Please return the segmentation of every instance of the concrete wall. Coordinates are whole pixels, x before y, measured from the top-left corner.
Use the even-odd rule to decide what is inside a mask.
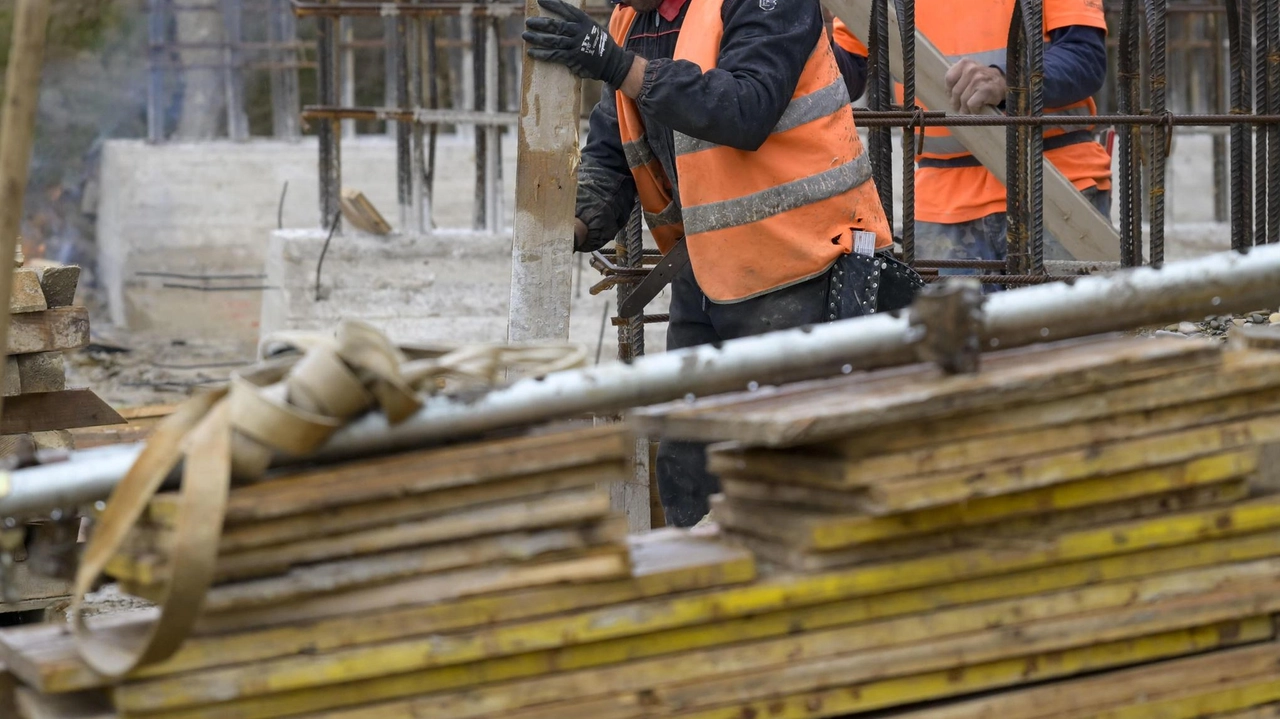
[[[316,292],[315,272],[326,234],[317,230],[285,230],[271,233],[266,264],[267,284],[279,288],[264,293],[261,328],[264,335],[281,330],[330,330],[340,319],[357,318],[374,324],[399,343],[505,342],[510,290],[511,238],[480,235],[427,236],[397,235],[383,238],[351,232],[331,242],[321,269],[320,292]],[[593,356],[599,345],[602,360],[615,359],[617,331],[610,325],[605,327],[601,346],[601,323],[608,301],[610,315],[617,311],[612,290],[594,298],[586,291],[600,276],[587,267],[575,280],[571,320],[571,341],[589,347]],[[665,348],[665,325],[652,325],[647,335],[650,349]],[[650,304],[649,313],[667,312],[666,294]]]
[[[107,141],[103,151],[98,231],[101,278],[106,291],[113,324],[134,331],[177,338],[214,335],[247,347],[256,342],[263,290],[233,290],[229,287],[261,287],[267,238],[278,227],[281,195],[287,182],[282,214],[283,227],[321,227],[318,206],[318,148],[314,139],[295,143],[266,140],[238,143],[226,141],[150,145],[141,141]],[[384,137],[367,137],[342,144],[343,187],[360,189],[395,227],[401,224],[396,200],[394,142]],[[470,223],[474,183],[472,146],[444,137],[439,144],[436,226],[467,227]],[[511,181],[504,192],[507,226],[514,195]],[[513,161],[508,158],[505,177],[514,177]],[[208,280],[208,275],[235,276]],[[155,276],[152,272],[186,276]]]

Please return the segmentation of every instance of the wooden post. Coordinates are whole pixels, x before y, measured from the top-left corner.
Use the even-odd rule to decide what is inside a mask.
[[[0,266],[0,303],[4,308],[0,315],[0,347],[7,347],[10,314],[8,309],[13,283],[13,264],[20,229],[31,155],[47,26],[50,12],[49,0],[17,0],[5,85],[5,95],[0,115],[0,262],[10,263],[7,267]]]
[[[1047,159],[1044,164],[1044,190],[1045,226],[1078,261],[1118,261],[1120,257],[1120,238],[1115,229]],[[949,102],[944,77],[951,64],[924,35],[916,31],[917,96],[922,103],[933,109],[946,108]],[[1005,129],[1001,127],[950,127],[951,132],[1002,184],[1007,181]],[[863,40],[869,28],[873,3],[881,0],[823,0],[823,4]],[[904,73],[901,36],[895,12],[891,8],[889,14],[890,64],[893,75],[901,79]],[[999,115],[998,111],[988,106],[981,115]]]
[[[579,109],[582,84],[564,66],[534,60],[525,55],[522,61],[522,99],[518,135],[512,275],[508,338],[509,342],[564,341],[568,339],[577,165],[579,160]],[[531,16],[542,13],[535,0],[526,0],[526,14]]]

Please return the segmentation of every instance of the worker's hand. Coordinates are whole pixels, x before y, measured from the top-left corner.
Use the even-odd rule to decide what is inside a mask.
[[[588,234],[588,229],[586,225],[581,219],[575,218],[574,223],[574,244],[575,250],[580,251],[586,242]]]
[[[538,0],[540,7],[555,17],[539,16],[526,18],[526,31],[521,35],[529,46],[527,53],[531,58],[563,64],[579,78],[600,80],[616,88],[620,87],[627,77],[636,56],[618,46],[607,31],[580,9],[561,0]]]
[[[951,67],[945,77],[952,111],[978,114],[984,106],[996,106],[1005,101],[1008,90],[1004,74],[997,68],[984,66],[968,58],[964,58]]]

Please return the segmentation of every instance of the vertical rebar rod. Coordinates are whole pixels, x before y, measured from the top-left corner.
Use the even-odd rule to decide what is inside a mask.
[[[486,228],[488,232],[497,234],[502,224],[501,197],[501,155],[499,143],[500,126],[491,123],[485,128],[486,146],[485,189],[486,215]],[[484,108],[491,120],[499,110],[499,99],[501,92],[499,81],[499,36],[496,18],[484,18],[485,42],[484,47],[485,91]]]
[[[339,25],[339,32],[341,40],[341,52],[340,75],[342,104],[347,107],[352,107],[356,105],[355,83],[355,54],[353,45],[355,38],[353,17],[341,17]],[[342,134],[344,138],[355,138],[356,128],[355,120],[342,120]]]
[[[399,107],[398,56],[394,47],[397,36],[398,18],[394,15],[388,15],[383,18],[384,79],[384,106],[394,108]],[[389,119],[385,123],[385,131],[388,137],[395,138],[398,134],[398,122]]]
[[[271,0],[268,21],[268,38],[271,49],[269,55],[273,66],[270,73],[272,103],[273,135],[280,139],[298,139],[300,135],[298,113],[300,108],[298,80],[297,51],[293,46],[297,39],[296,21],[288,0]]]
[[[243,60],[242,5],[241,0],[221,0],[221,5],[225,39],[223,48],[224,78],[225,86],[228,136],[234,141],[246,141],[249,136],[249,126],[245,103],[245,96],[243,70]]]
[[[1027,158],[1028,127],[1010,126],[1006,128],[1006,188],[1007,192],[1006,211],[1007,224],[1006,245],[1006,271],[1010,274],[1026,274],[1026,254],[1028,247],[1029,219],[1028,214]],[[1006,62],[1006,76],[1007,86],[1006,113],[1012,116],[1026,115],[1029,108],[1029,94],[1027,84],[1027,46],[1024,25],[1023,0],[1015,0],[1008,35]]]
[[[890,108],[893,86],[889,68],[889,38],[887,6],[883,0],[875,0],[872,9],[872,24],[868,32],[868,76],[866,96],[869,110],[884,111]],[[869,156],[882,205],[891,226],[893,219],[892,129],[887,127],[869,129]]]
[[[619,267],[636,268],[641,267],[643,262],[643,242],[642,213],[640,203],[636,202],[625,226],[615,239],[615,262]],[[645,354],[643,314],[627,319],[618,327],[618,359],[623,362],[629,362]],[[619,307],[636,286],[622,282],[617,287],[617,299]]]
[[[1120,228],[1121,244],[1121,262],[1123,266],[1142,265],[1142,244],[1140,180],[1139,168],[1140,164],[1141,132],[1137,126],[1118,127]],[[1139,26],[1136,0],[1123,0],[1119,35],[1118,106],[1121,114],[1136,114],[1140,108]]]
[[[148,0],[148,52],[149,74],[147,106],[148,140],[153,143],[163,142],[166,137],[165,116],[168,104],[165,89],[164,57],[168,38],[168,4],[166,0]]]
[[[341,160],[339,120],[323,120],[318,123],[320,211],[320,226],[327,229],[332,223],[340,227]],[[317,45],[317,96],[322,104],[331,106],[337,104],[337,29],[334,17],[316,17]]]
[[[924,128],[903,128],[902,143],[902,229],[901,238],[904,262],[912,265],[915,260],[915,181],[916,132],[924,134]],[[916,79],[915,56],[916,9],[915,0],[900,0],[896,4],[901,35],[904,73],[903,82],[903,108],[909,110],[916,106]],[[890,206],[886,212],[893,211]]]
[[[1025,156],[1026,192],[1025,199],[1028,225],[1026,231],[1028,258],[1026,269],[1028,273],[1042,273],[1044,269],[1043,150],[1043,130],[1027,126]],[[1024,6],[1023,21],[1026,43],[1026,60],[1028,68],[1026,79],[1028,88],[1027,114],[1040,117],[1045,111],[1043,90],[1044,72],[1044,27],[1043,0],[1021,0]]]
[[[473,229],[480,230],[488,228],[489,222],[488,172],[490,151],[487,126],[479,125],[473,128],[475,167],[474,203],[473,208]],[[486,107],[488,94],[493,90],[488,84],[488,74],[486,68],[487,53],[486,48],[487,36],[485,18],[474,18],[463,25],[470,30],[470,52],[468,56],[472,62],[472,74],[474,89],[470,110],[481,111]]]
[[[440,55],[437,49],[437,18],[433,16],[426,19],[424,43],[427,62],[427,101],[430,108],[435,109],[440,106],[439,87]],[[428,130],[427,156],[424,171],[424,226],[428,229],[434,229],[434,186],[436,159],[436,151],[439,128],[438,123],[432,123]]]
[[[1272,124],[1265,128],[1268,145],[1268,175],[1267,190],[1268,202],[1267,227],[1267,243],[1280,241],[1280,127]],[[1280,5],[1274,0],[1263,4],[1269,15],[1269,33],[1266,76],[1268,87],[1268,97],[1265,112],[1271,115],[1280,114]]]
[[[1229,111],[1229,101],[1225,88],[1231,84],[1224,56],[1230,51],[1224,46],[1225,40],[1224,26],[1218,14],[1209,12],[1205,18],[1209,34],[1214,44],[1211,65],[1211,76],[1207,84],[1211,95],[1212,108],[1208,112],[1225,113]],[[1214,183],[1214,221],[1219,222],[1229,222],[1231,209],[1231,182],[1228,158],[1228,143],[1226,135],[1214,134],[1212,138],[1213,147]]]
[[[413,121],[400,120],[396,122],[397,200],[399,206],[400,226],[403,231],[409,231],[417,225],[413,218],[413,192],[412,147]],[[386,38],[387,67],[391,70],[395,88],[395,108],[407,108],[410,102],[410,87],[408,63],[409,47],[408,26],[412,19],[402,16],[396,16],[386,29],[391,32]]]
[[[1254,99],[1254,112],[1264,113],[1269,106],[1270,84],[1268,77],[1268,61],[1270,38],[1270,27],[1276,0],[1263,0],[1255,5],[1254,42],[1254,59],[1256,69]],[[1269,173],[1268,131],[1258,127],[1254,140],[1255,162],[1254,206],[1254,246],[1268,243],[1268,187]]]
[[[1161,267],[1164,261],[1165,212],[1166,198],[1166,167],[1172,126],[1157,125],[1151,127],[1148,160],[1149,240],[1151,265]],[[1150,111],[1155,116],[1165,115],[1167,107],[1167,0],[1146,0],[1146,14],[1148,29],[1150,64],[1148,68]]]
[[[1245,121],[1231,126],[1231,181],[1232,187],[1231,208],[1232,248],[1240,252],[1250,246],[1252,239],[1252,129]],[[1242,116],[1250,114],[1252,110],[1251,49],[1252,35],[1251,0],[1226,0],[1231,74],[1231,113]]]
[[[413,122],[409,124],[410,134],[410,168],[411,222],[404,227],[410,229],[422,234],[426,229],[425,191],[424,187],[425,169],[424,126],[418,122]],[[407,74],[408,107],[416,109],[423,107],[423,25],[425,21],[420,15],[405,19],[405,39]]]

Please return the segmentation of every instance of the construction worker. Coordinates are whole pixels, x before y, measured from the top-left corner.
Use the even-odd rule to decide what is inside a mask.
[[[946,128],[927,127],[923,151],[917,158],[915,206],[917,257],[932,259],[1005,260],[1007,244],[1006,192],[1004,186],[955,140]],[[950,112],[976,113],[986,106],[1001,107],[1006,98],[1005,55],[1015,0],[916,0],[917,28],[953,63],[944,80],[950,93]],[[1047,42],[1044,53],[1044,92],[1046,115],[1097,115],[1093,96],[1104,84],[1107,66],[1105,18],[1101,0],[1044,0],[1044,22]],[[1045,156],[1107,217],[1110,211],[1111,161],[1109,154],[1093,137],[1091,126],[1049,126],[1044,133]],[[867,48],[837,19],[832,25],[839,59],[852,85],[859,87],[866,73]],[[1044,235],[1044,258],[1051,260],[1074,259],[1055,237]],[[898,85],[897,98],[902,102],[902,90]]]
[[[578,172],[575,248],[585,253],[602,247],[617,236],[639,198],[648,225],[673,274],[667,349],[678,349],[847,317],[903,305],[915,288],[915,278],[883,254],[894,242],[854,123],[847,90],[837,65],[818,0],[625,0],[615,8],[607,32],[582,11],[560,0],[538,0],[547,15],[527,18],[524,36],[531,58],[563,64],[578,76],[604,81],[605,89],[590,118],[590,130]],[[709,496],[720,490],[718,480],[706,471],[704,445],[663,441],[656,462],[660,493],[668,524],[690,527],[707,514]]]

